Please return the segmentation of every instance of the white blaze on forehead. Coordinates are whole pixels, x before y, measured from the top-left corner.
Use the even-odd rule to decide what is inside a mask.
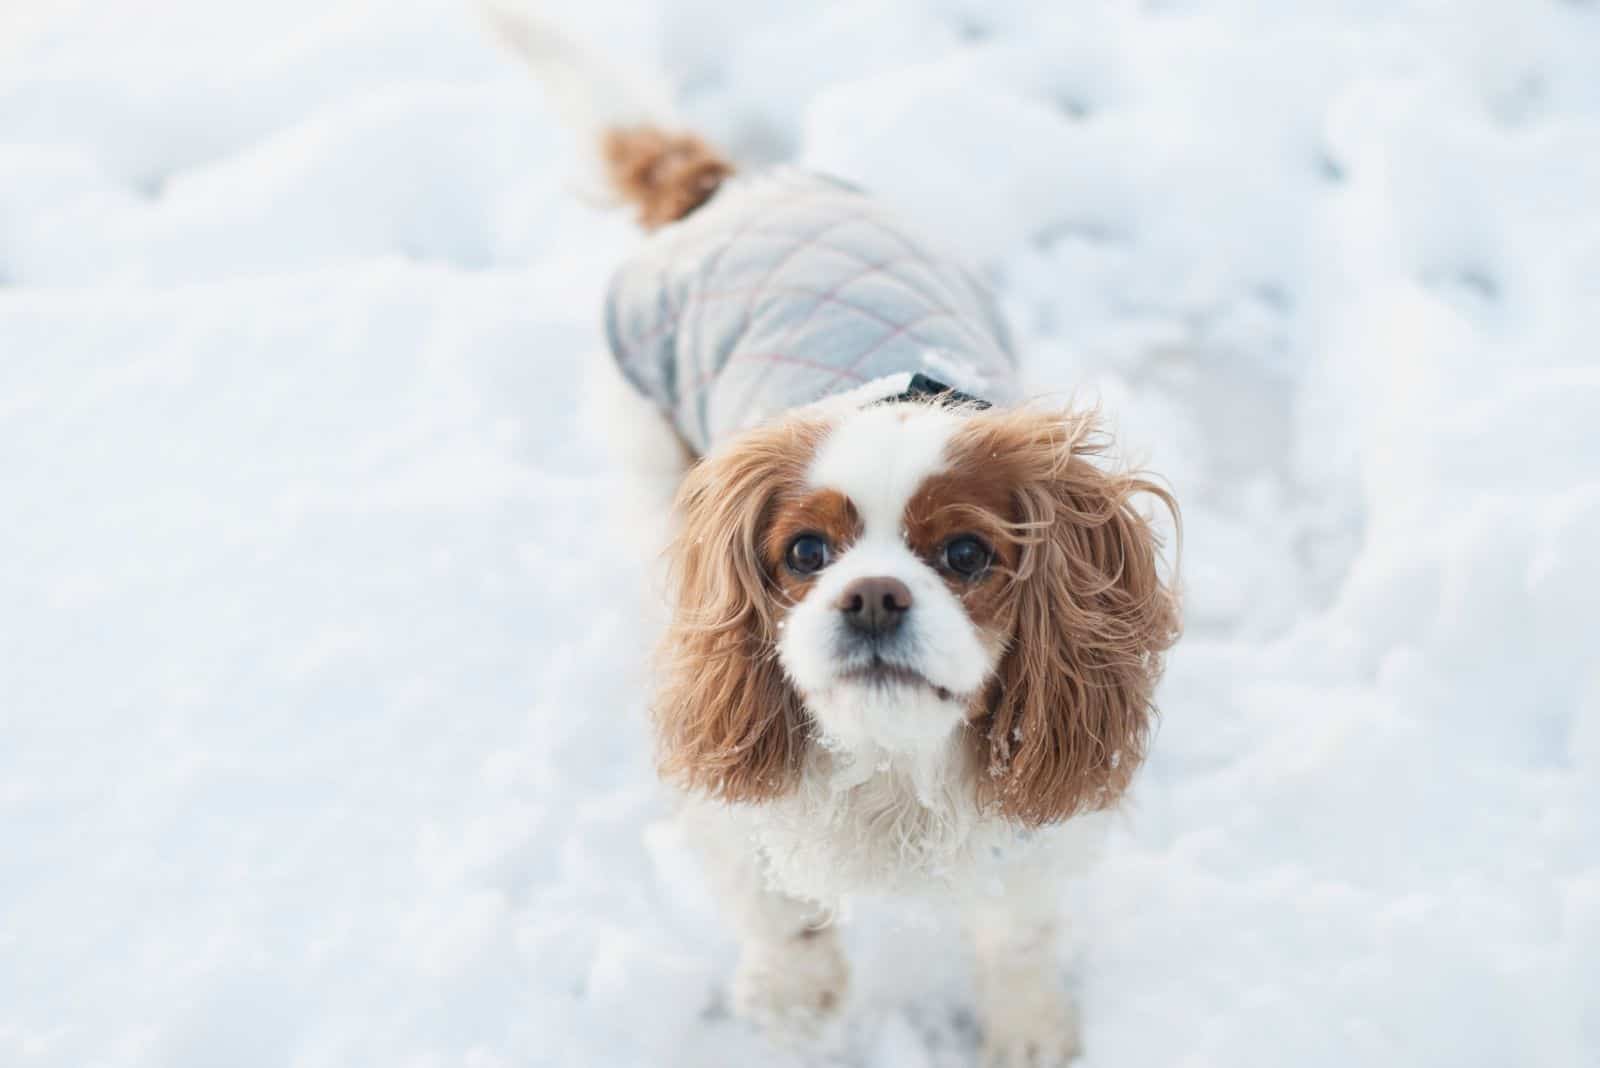
[[[809,480],[816,488],[836,490],[848,497],[861,517],[866,534],[894,535],[902,528],[904,508],[926,478],[943,470],[946,465],[946,445],[963,418],[947,409],[912,403],[875,405],[853,413],[839,424],[823,442],[812,463]]]
[[[966,417],[946,409],[914,403],[890,403],[847,412],[819,446],[808,473],[812,487],[844,493],[863,522],[863,535],[831,561],[787,616],[777,650],[785,672],[805,698],[807,709],[827,745],[863,756],[874,752],[915,753],[941,751],[965,719],[966,703],[993,670],[999,651],[973,624],[962,603],[936,569],[914,552],[905,539],[905,508],[927,479],[947,469],[946,448]],[[894,577],[905,584],[914,604],[893,640],[867,649],[852,638],[838,608],[842,594],[854,581],[871,576]],[[886,689],[848,677],[864,658],[881,659],[919,674],[929,685]]]

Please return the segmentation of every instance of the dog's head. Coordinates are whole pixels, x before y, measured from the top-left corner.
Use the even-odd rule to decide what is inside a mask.
[[[1145,493],[1176,514],[1170,495],[1136,474],[1110,472],[1094,461],[1103,448],[1090,417],[1031,409],[982,410],[927,401],[856,408],[843,416],[800,413],[730,441],[695,467],[680,492],[681,532],[673,550],[677,604],[666,640],[665,678],[656,709],[664,772],[687,787],[732,801],[767,801],[793,788],[807,745],[826,744],[848,751],[916,751],[965,731],[980,752],[980,798],[1020,824],[1039,825],[1114,803],[1142,758],[1162,654],[1177,636],[1177,606],[1161,575],[1158,538],[1134,504]]]

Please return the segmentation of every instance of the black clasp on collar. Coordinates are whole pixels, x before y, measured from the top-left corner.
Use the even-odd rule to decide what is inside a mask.
[[[981,410],[993,407],[989,402],[955,389],[919,372],[913,374],[907,387],[903,392],[883,399],[880,403],[903,402],[931,398],[935,398],[945,404],[969,406]]]

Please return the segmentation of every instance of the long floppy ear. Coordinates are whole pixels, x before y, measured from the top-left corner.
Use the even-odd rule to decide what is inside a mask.
[[[784,675],[777,657],[778,618],[782,597],[762,559],[762,538],[782,491],[798,484],[822,434],[821,425],[789,420],[744,434],[699,462],[687,475],[678,495],[680,530],[670,551],[675,604],[662,647],[662,680],[654,710],[662,775],[683,787],[728,801],[766,801],[787,791],[796,779],[806,738],[806,722],[800,698]]]
[[[1136,499],[1147,495],[1178,520],[1177,504],[1166,490],[1135,472],[1108,471],[1093,460],[1107,448],[1092,416],[1023,409],[974,417],[969,446],[984,450],[1012,482],[1018,562],[1009,578],[1014,618],[1011,637],[991,689],[987,720],[989,789],[1003,816],[1027,826],[1038,826],[1115,804],[1143,759],[1154,711],[1152,697],[1164,655],[1179,633],[1178,600],[1161,575],[1160,538],[1136,507]]]

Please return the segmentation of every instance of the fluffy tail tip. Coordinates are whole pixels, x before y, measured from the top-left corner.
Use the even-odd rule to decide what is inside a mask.
[[[602,134],[601,154],[611,186],[622,200],[637,207],[638,223],[646,229],[654,229],[685,217],[708,200],[735,168],[709,144],[691,133],[670,133],[649,125],[611,127]]]

